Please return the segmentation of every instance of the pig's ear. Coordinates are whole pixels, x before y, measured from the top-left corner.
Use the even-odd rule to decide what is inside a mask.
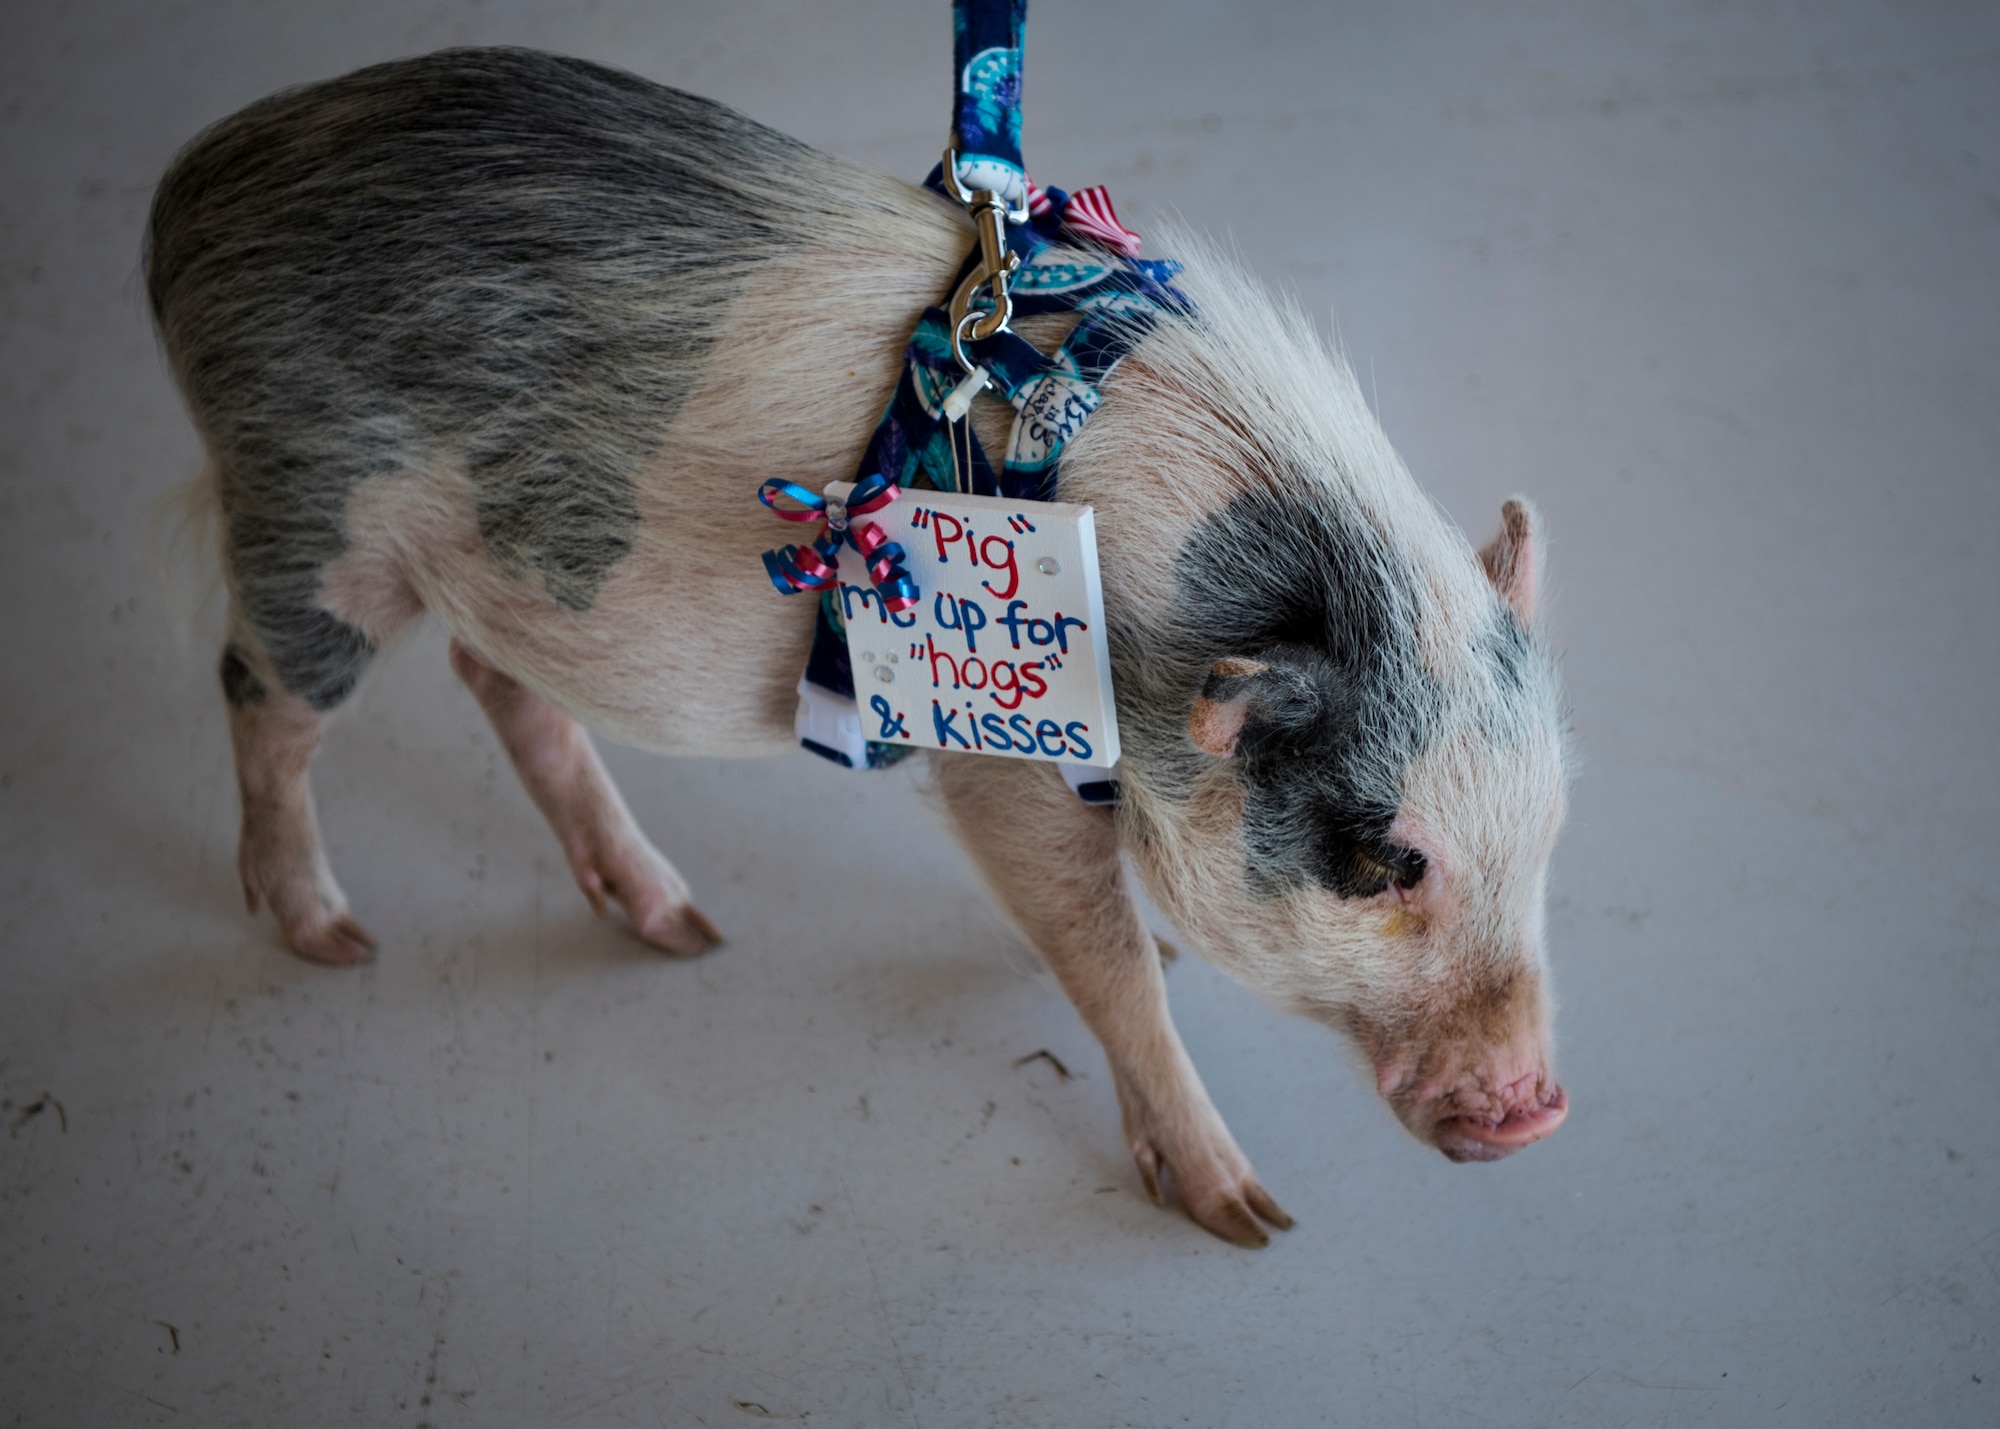
[[[1491,542],[1479,552],[1480,561],[1500,598],[1511,608],[1525,625],[1533,622],[1537,604],[1541,557],[1536,529],[1538,521],[1534,508],[1523,498],[1511,498],[1503,503],[1501,529]]]
[[[1228,758],[1233,754],[1248,715],[1252,685],[1271,668],[1259,661],[1226,657],[1212,666],[1200,697],[1196,700],[1189,723],[1189,735],[1196,747],[1215,758]]]

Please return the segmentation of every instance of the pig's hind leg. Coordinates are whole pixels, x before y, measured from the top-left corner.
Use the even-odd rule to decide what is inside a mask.
[[[1158,946],[1145,927],[1126,885],[1113,817],[1078,800],[1049,766],[972,756],[938,758],[938,784],[957,832],[1009,916],[1037,949],[1106,1053],[1115,1081],[1127,1139],[1150,1197],[1162,1204],[1161,1172],[1169,1172],[1190,1215],[1207,1230],[1238,1245],[1261,1246],[1269,1239],[1259,1220],[1284,1229],[1293,1222],[1261,1186],[1207,1094],[1170,1020]]]
[[[238,869],[249,912],[268,902],[290,949],[310,961],[339,966],[370,960],[376,939],[349,913],[347,901],[327,862],[319,837],[308,772],[320,742],[324,716],[314,703],[285,687],[269,657],[237,620],[235,634],[225,648],[220,669],[241,803]]]
[[[618,901],[639,938],[675,955],[695,955],[721,943],[719,930],[690,902],[686,883],[639,829],[580,724],[453,640],[450,657],[454,671],[478,699],[530,795],[555,832],[577,884],[599,917],[606,915],[608,899]]]
[[[214,467],[230,577],[230,636],[220,668],[243,813],[237,863],[249,909],[268,902],[292,951],[311,961],[337,966],[366,961],[376,940],[352,915],[321,847],[308,775],[327,717],[351,696],[376,654],[421,615],[421,604],[403,574],[395,550],[357,520],[346,474],[307,443],[307,454],[280,461],[265,453],[219,459]]]

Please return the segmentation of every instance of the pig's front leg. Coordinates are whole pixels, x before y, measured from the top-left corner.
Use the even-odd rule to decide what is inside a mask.
[[[938,783],[956,830],[1011,919],[1031,941],[1104,1049],[1114,1077],[1126,1134],[1148,1192],[1161,1205],[1160,1171],[1169,1170],[1192,1217],[1209,1231],[1236,1244],[1261,1247],[1269,1239],[1258,1218],[1282,1229],[1293,1221],[1260,1186],[1201,1083],[1169,1017],[1158,947],[1138,913],[1125,881],[1112,815],[1080,802],[1048,765],[970,756],[938,756]]]

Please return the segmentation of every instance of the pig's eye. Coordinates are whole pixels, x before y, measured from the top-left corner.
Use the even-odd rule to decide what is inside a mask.
[[[1381,892],[1391,887],[1406,891],[1415,887],[1424,876],[1428,864],[1424,855],[1416,850],[1392,847],[1384,850],[1385,856],[1380,863],[1383,873]]]
[[[1344,840],[1344,846],[1330,850],[1333,866],[1324,881],[1343,897],[1376,897],[1393,887],[1409,890],[1422,881],[1428,862],[1420,851],[1387,844],[1368,846],[1357,840]]]

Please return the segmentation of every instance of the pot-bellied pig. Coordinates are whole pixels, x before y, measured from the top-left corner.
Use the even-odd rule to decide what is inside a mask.
[[[715,104],[589,63],[519,50],[461,50],[382,65],[260,101],[197,138],[162,181],[152,213],[146,272],[157,323],[208,455],[206,482],[220,514],[231,620],[220,668],[242,800],[240,879],[301,957],[339,965],[373,952],[322,854],[307,777],[324,721],[354,690],[376,652],[427,611],[450,631],[452,665],[480,701],[593,906],[615,901],[647,943],[694,954],[718,937],[608,781],[584,728],[651,751],[749,756],[793,749],[794,692],[811,638],[810,602],[780,599],[760,563],[774,524],[752,495],[772,475],[812,487],[851,476],[921,309],[940,300],[974,238],[964,211],[933,193],[827,157]],[[1106,381],[1102,410],[1066,449],[1060,497],[1094,507],[1123,759],[1116,812],[1081,803],[1050,765],[976,755],[933,755],[935,787],[971,858],[1105,1048],[1145,1188],[1158,1200],[1164,1169],[1201,1225],[1244,1244],[1289,1223],[1223,1125],[1169,1020],[1159,955],[1124,880],[1123,853],[1161,909],[1214,962],[1273,1002],[1336,1027],[1372,1062],[1380,1092],[1411,1133],[1457,1160],[1492,1160],[1548,1134],[1567,1109],[1551,1065],[1543,882],[1566,798],[1557,678],[1534,626],[1540,548],[1530,507],[1509,501],[1494,541],[1477,553],[1407,476],[1345,368],[1300,316],[1191,234],[1175,232],[1160,247],[1183,263],[1187,310],[1165,313]],[[989,450],[1002,443],[1004,407],[981,400],[973,420]]]

